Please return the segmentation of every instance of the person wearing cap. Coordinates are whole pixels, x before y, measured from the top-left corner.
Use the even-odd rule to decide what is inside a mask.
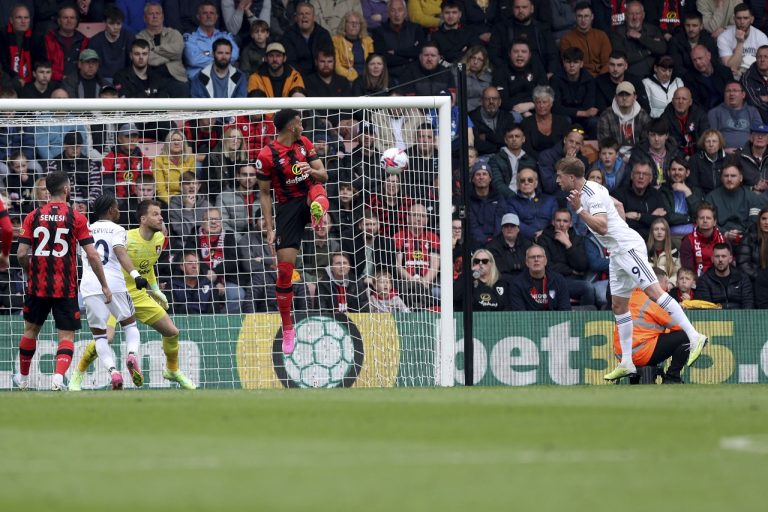
[[[143,155],[139,146],[139,131],[134,123],[126,123],[119,126],[117,134],[117,143],[112,151],[104,156],[101,170],[105,185],[110,182],[115,188],[115,197],[120,198],[126,198],[133,195],[130,190],[134,185],[137,176],[141,174],[153,175],[150,159]]]
[[[231,61],[236,62],[239,57],[239,48],[233,35],[227,32],[216,29],[219,18],[218,8],[212,0],[204,0],[198,5],[197,12],[198,29],[193,32],[184,34],[185,43],[184,52],[184,59],[187,65],[187,75],[191,79],[214,60],[213,43],[220,38],[228,39],[232,46]]]
[[[101,88],[108,84],[99,73],[100,63],[100,58],[97,52],[92,49],[88,48],[80,52],[77,73],[73,73],[67,76],[62,82],[62,86],[72,98],[98,98]]]
[[[307,75],[316,71],[314,57],[319,50],[333,51],[333,44],[331,34],[327,29],[316,23],[315,8],[313,4],[303,0],[295,6],[295,21],[283,35],[281,41],[284,46],[283,52],[286,56],[286,62],[303,76]]]
[[[656,119],[662,115],[664,110],[671,101],[675,91],[684,85],[681,78],[674,76],[674,60],[668,55],[661,55],[656,58],[653,68],[653,74],[643,79],[642,82],[649,101],[650,109],[649,113],[652,119]]]
[[[754,18],[751,7],[744,2],[734,7],[733,14],[734,24],[727,27],[717,39],[718,52],[722,63],[730,68],[736,78],[740,78],[743,73],[755,62],[758,48],[768,45],[768,37],[764,32],[753,26]]]
[[[756,191],[761,192],[768,190],[768,144],[768,123],[763,122],[751,125],[749,141],[736,153],[741,160],[744,185],[754,187]],[[720,185],[720,174],[713,176],[698,176],[698,183],[705,192],[709,192]]]
[[[100,163],[89,156],[84,143],[83,135],[79,132],[72,131],[66,133],[63,138],[63,147],[61,155],[57,158],[48,161],[46,165],[46,172],[63,171],[69,176],[72,195],[82,200],[83,209],[87,209],[88,204],[92,205],[96,198],[102,194],[102,185]]]
[[[95,50],[100,58],[100,73],[107,83],[111,84],[115,73],[129,65],[129,52],[130,45],[135,38],[135,31],[125,25],[125,15],[121,9],[113,5],[107,5],[104,10],[104,17],[106,24],[105,30],[94,35],[89,42],[89,48]],[[124,4],[132,5],[132,2],[124,2]]]
[[[76,30],[79,22],[79,15],[76,9],[69,4],[65,4],[59,7],[56,20],[57,26],[48,30],[43,39],[41,54],[45,54],[45,59],[52,63],[52,80],[61,81],[67,76],[76,72],[80,52],[87,48],[89,39]]]
[[[120,97],[141,98],[169,97],[170,88],[166,85],[173,79],[166,79],[155,69],[149,66],[150,43],[143,39],[137,38],[131,43],[129,56],[131,65],[118,71],[113,78],[113,84]]]
[[[189,93],[188,79],[183,61],[184,43],[184,38],[179,30],[164,25],[165,18],[162,4],[149,2],[144,7],[144,20],[146,28],[137,34],[137,38],[145,40],[149,43],[148,65],[162,76],[167,79],[167,88],[170,97],[187,97]]]
[[[517,214],[513,213],[507,213],[502,217],[501,224],[501,233],[489,242],[485,246],[493,255],[495,259],[497,268],[503,277],[509,281],[518,275],[525,267],[525,252],[532,244],[531,240],[522,235],[520,231],[520,220]]]
[[[286,63],[286,55],[285,48],[280,42],[267,45],[266,59],[255,72],[251,74],[248,80],[248,95],[254,97],[289,97],[297,90],[305,90],[305,83],[301,74],[294,68]]]
[[[491,171],[487,163],[479,160],[471,169],[471,183],[469,204],[470,218],[469,230],[470,242],[473,246],[483,246],[501,233],[501,219],[508,210],[507,204],[503,197],[491,187]]]
[[[612,137],[620,143],[620,154],[628,160],[632,148],[647,138],[646,129],[650,122],[650,116],[643,110],[638,102],[635,88],[629,81],[623,81],[616,88],[616,93],[610,109],[603,111],[598,122],[598,140],[608,137]]]
[[[215,41],[212,46],[213,52],[213,62],[205,66],[196,76],[191,79],[191,98],[246,98],[246,76],[231,64],[232,46],[228,39],[220,38]]]
[[[613,49],[625,52],[629,65],[628,71],[637,77],[645,77],[651,74],[654,59],[658,56],[665,55],[667,48],[667,44],[659,27],[649,23],[645,23],[645,9],[642,2],[638,0],[632,0],[626,3],[625,12],[625,24],[616,27],[610,38]]]

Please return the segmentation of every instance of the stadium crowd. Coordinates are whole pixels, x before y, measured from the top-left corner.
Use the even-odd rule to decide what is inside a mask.
[[[464,176],[469,173],[470,221],[463,239],[460,219],[453,219],[455,305],[470,299],[473,310],[552,310],[605,308],[608,302],[608,252],[569,208],[555,178],[557,162],[568,155],[584,161],[588,179],[602,183],[623,206],[628,224],[648,241],[648,258],[668,275],[677,300],[700,299],[728,308],[768,308],[768,10],[764,2],[666,0],[662,2],[539,0],[195,0],[176,2],[80,0],[77,4],[29,0],[0,3],[0,18],[8,24],[0,36],[0,96],[4,98],[194,98],[395,95],[449,95],[457,102],[455,63],[466,64],[469,134],[451,133],[454,141],[466,136],[470,143],[470,166],[461,165],[455,150],[452,180],[458,205]],[[158,270],[173,312],[203,314],[275,311],[276,260],[263,232],[255,155],[276,136],[269,114],[247,116],[107,124],[52,122],[0,126],[0,187],[17,231],[24,215],[46,201],[45,174],[62,169],[71,177],[74,205],[84,213],[103,192],[117,196],[125,228],[136,227],[133,210],[145,198],[161,203],[169,241]],[[364,120],[358,113],[316,111],[305,120],[306,133],[329,172],[330,209],[322,230],[307,230],[293,284],[297,311],[407,311],[439,307],[440,239],[437,233],[437,155],[435,115],[417,110],[377,111]],[[0,273],[0,314],[17,314],[22,306],[24,276],[14,260],[9,271]],[[381,153],[393,145],[407,152],[410,167],[401,174],[385,174],[379,164]],[[471,247],[473,276],[461,275],[462,247]],[[473,297],[463,297],[463,279],[473,279]],[[89,38],[77,28],[101,28]]]

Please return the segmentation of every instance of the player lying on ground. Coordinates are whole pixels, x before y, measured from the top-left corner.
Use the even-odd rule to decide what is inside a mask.
[[[80,314],[77,295],[77,243],[81,246],[100,286],[100,292],[106,304],[113,300],[99,255],[94,247],[93,240],[86,218],[69,205],[70,182],[67,173],[56,171],[46,175],[46,187],[50,195],[50,201],[27,215],[22,225],[17,252],[18,259],[27,276],[27,291],[23,308],[25,324],[19,347],[20,374],[14,376],[15,383],[22,390],[27,389],[30,366],[36,350],[37,337],[48,316],[52,311],[59,338],[52,389],[57,391],[62,390],[64,376],[70,365],[74,349],[74,334],[81,326]]]
[[[136,217],[139,222],[139,227],[128,231],[126,237],[126,251],[129,259],[149,285],[149,289],[145,291],[139,290],[130,274],[123,269],[127,289],[135,308],[136,318],[143,323],[150,326],[162,335],[163,351],[166,357],[166,367],[163,372],[163,378],[177,383],[184,389],[195,389],[196,385],[179,370],[178,360],[179,344],[179,331],[167,313],[168,303],[157,282],[154,268],[165,242],[160,204],[152,200],[144,200],[137,206]],[[84,373],[90,365],[98,356],[94,342],[90,342],[71,378],[70,391],[80,391]],[[133,383],[139,388],[143,384],[143,378],[137,361],[131,370]]]
[[[282,349],[285,354],[292,354],[295,344],[295,333],[291,315],[293,296],[291,281],[305,226],[311,221],[313,229],[322,228],[323,218],[329,204],[323,183],[328,180],[328,175],[310,140],[302,135],[303,128],[300,113],[291,109],[284,109],[277,112],[272,120],[278,133],[274,141],[260,150],[256,163],[260,189],[260,203],[269,245],[276,247],[277,267],[276,297],[282,323]],[[276,209],[275,213],[276,231],[273,228],[271,188],[275,191]]]

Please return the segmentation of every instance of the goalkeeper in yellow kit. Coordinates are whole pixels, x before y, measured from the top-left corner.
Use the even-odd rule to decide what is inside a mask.
[[[166,359],[166,367],[163,372],[163,378],[178,383],[183,389],[195,389],[196,385],[180,371],[178,366],[179,338],[179,331],[167,313],[168,303],[164,294],[160,291],[154,269],[165,242],[165,237],[162,232],[163,224],[160,204],[152,200],[143,200],[137,207],[136,216],[139,221],[139,228],[128,230],[126,248],[127,254],[140,274],[148,280],[150,288],[146,290],[137,290],[133,277],[124,271],[128,292],[134,305],[137,319],[143,323],[150,326],[162,335],[162,344]],[[95,342],[91,341],[70,378],[69,391],[80,391],[84,373],[97,356]],[[138,387],[142,387],[144,380],[135,354],[128,353],[127,366],[133,382]],[[109,326],[113,337],[115,323],[114,318],[110,318]]]

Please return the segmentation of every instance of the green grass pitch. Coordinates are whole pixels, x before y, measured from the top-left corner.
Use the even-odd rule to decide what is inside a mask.
[[[349,511],[645,511],[650,510],[765,511],[765,482],[768,475],[768,395],[764,386],[643,386],[267,391],[169,391],[0,394],[0,510],[5,511]]]

